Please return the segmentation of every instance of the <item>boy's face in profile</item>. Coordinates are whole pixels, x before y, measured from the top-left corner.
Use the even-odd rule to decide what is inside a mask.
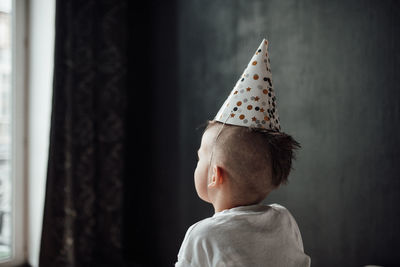
[[[210,203],[207,187],[208,185],[208,177],[210,164],[210,160],[212,148],[213,143],[219,127],[209,127],[204,133],[202,137],[201,145],[198,151],[198,159],[197,166],[194,173],[195,187],[198,194],[201,199],[205,201]]]

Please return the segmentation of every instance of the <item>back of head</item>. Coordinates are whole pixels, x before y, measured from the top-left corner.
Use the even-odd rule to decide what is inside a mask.
[[[224,124],[214,121],[210,121],[207,128],[216,127],[222,127],[219,134],[216,138],[215,145],[213,149],[213,161],[222,165],[227,173],[231,183],[234,201],[241,205],[247,205],[261,202],[272,190],[278,187],[282,184],[286,184],[292,167],[292,161],[295,157],[294,150],[300,148],[300,144],[289,135],[279,132]]]

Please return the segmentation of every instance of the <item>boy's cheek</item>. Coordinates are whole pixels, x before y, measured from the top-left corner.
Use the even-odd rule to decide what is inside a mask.
[[[207,191],[207,175],[206,177],[207,171],[207,167],[203,162],[199,161],[196,168],[194,173],[194,177],[195,187],[198,194],[201,199],[207,202],[208,202]]]

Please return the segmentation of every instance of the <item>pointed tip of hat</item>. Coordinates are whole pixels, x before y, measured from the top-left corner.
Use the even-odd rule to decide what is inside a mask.
[[[256,51],[253,55],[249,63],[226,100],[218,112],[214,119],[225,124],[254,128],[271,129],[269,130],[279,131],[281,130],[279,117],[276,103],[275,90],[272,81],[272,76],[267,49],[268,49],[268,40],[264,38]]]

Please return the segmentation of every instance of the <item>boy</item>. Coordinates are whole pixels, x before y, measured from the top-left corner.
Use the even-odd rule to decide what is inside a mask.
[[[304,253],[301,235],[295,220],[287,209],[277,204],[267,205],[259,204],[271,191],[286,183],[294,156],[293,151],[301,146],[292,137],[280,131],[279,118],[277,112],[267,49],[268,42],[264,39],[248,66],[213,121],[209,122],[208,126],[203,135],[198,155],[199,160],[194,174],[196,191],[201,199],[212,204],[215,210],[214,215],[191,226],[188,230],[180,249],[176,266],[256,266],[310,266],[310,257]]]

